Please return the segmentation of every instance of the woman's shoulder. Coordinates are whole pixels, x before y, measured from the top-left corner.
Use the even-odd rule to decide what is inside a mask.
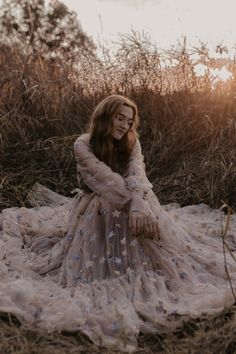
[[[77,138],[74,143],[74,146],[81,142],[86,143],[84,144],[89,145],[90,143],[90,133],[84,133],[82,134],[78,137]]]

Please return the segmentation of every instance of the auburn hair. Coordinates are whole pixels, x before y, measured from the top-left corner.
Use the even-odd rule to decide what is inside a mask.
[[[90,120],[90,124],[88,130],[90,134],[90,143],[93,151],[97,158],[105,163],[115,171],[123,174],[126,170],[131,152],[138,135],[136,130],[138,126],[139,122],[138,110],[136,104],[130,99],[120,95],[110,95],[101,101],[94,110]],[[122,105],[130,107],[133,111],[133,122],[130,128],[124,136],[119,140],[114,140],[111,134],[113,126],[113,117],[115,117]]]

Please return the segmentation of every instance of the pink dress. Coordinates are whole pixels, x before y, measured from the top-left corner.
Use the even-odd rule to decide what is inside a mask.
[[[30,209],[22,208],[10,208],[3,211],[0,218],[1,234],[0,288],[1,293],[0,310],[12,312],[20,318],[51,329],[79,330],[86,334],[97,344],[130,352],[136,349],[138,332],[153,333],[175,327],[188,316],[198,316],[202,313],[214,313],[232,304],[234,300],[226,274],[220,234],[220,229],[227,219],[219,210],[213,210],[203,204],[181,208],[175,204],[162,207],[152,189],[152,185],[147,178],[139,139],[135,143],[126,172],[123,176],[113,171],[93,154],[89,141],[89,134],[82,134],[74,144],[79,180],[86,185],[72,200],[61,197],[61,205],[51,204]],[[152,240],[143,236],[133,237],[128,227],[128,218],[130,210],[137,210],[147,216],[158,217],[160,236]],[[227,236],[227,244],[233,254],[236,248],[236,217],[232,214]],[[236,280],[236,263],[228,252],[227,264],[233,286]]]

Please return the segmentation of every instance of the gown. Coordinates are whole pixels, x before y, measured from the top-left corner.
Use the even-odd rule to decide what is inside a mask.
[[[14,207],[3,210],[0,215],[0,311],[13,313],[20,320],[40,328],[46,328],[51,331],[55,330],[80,331],[87,335],[95,344],[131,353],[137,349],[137,338],[140,333],[156,333],[176,328],[186,318],[219,312],[234,303],[233,291],[236,283],[236,218],[234,214],[230,215],[230,220],[221,210],[213,209],[204,204],[181,207],[176,203],[161,206],[146,175],[144,161],[139,140],[137,139],[130,156],[127,171],[122,175],[114,171],[94,155],[90,145],[90,136],[87,132],[75,140],[74,148],[79,180],[84,187],[72,198],[60,196],[50,203],[50,196],[40,203],[40,194],[34,196],[34,208]],[[147,238],[144,233],[134,238],[128,226],[129,211],[138,211],[144,215],[158,218],[159,235],[153,239]],[[222,235],[225,231],[225,245],[224,252]]]

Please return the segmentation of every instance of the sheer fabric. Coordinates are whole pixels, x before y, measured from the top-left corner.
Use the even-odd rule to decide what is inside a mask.
[[[50,203],[50,191],[45,192],[48,205],[42,205],[42,192],[40,205],[32,208],[9,208],[2,211],[0,218],[0,311],[15,313],[18,318],[38,326],[46,327],[51,330],[56,329],[79,330],[88,335],[93,342],[102,346],[115,347],[123,351],[131,352],[136,349],[138,333],[143,332],[153,333],[176,327],[187,316],[197,316],[203,313],[214,313],[232,304],[234,300],[226,274],[221,234],[221,229],[226,221],[226,216],[219,210],[214,210],[203,204],[181,208],[176,204],[162,207],[152,189],[152,185],[147,178],[139,140],[137,140],[132,152],[126,174],[122,176],[114,172],[94,155],[89,144],[89,134],[82,134],[74,144],[79,179],[89,188],[81,191],[72,199],[57,195],[53,203]],[[128,217],[130,210],[137,210],[147,216],[158,217],[160,236],[153,240],[145,238],[145,234],[133,238],[128,227]],[[226,241],[233,255],[236,249],[236,216],[232,215],[226,237]],[[226,249],[226,263],[234,287],[236,279],[236,262]]]

